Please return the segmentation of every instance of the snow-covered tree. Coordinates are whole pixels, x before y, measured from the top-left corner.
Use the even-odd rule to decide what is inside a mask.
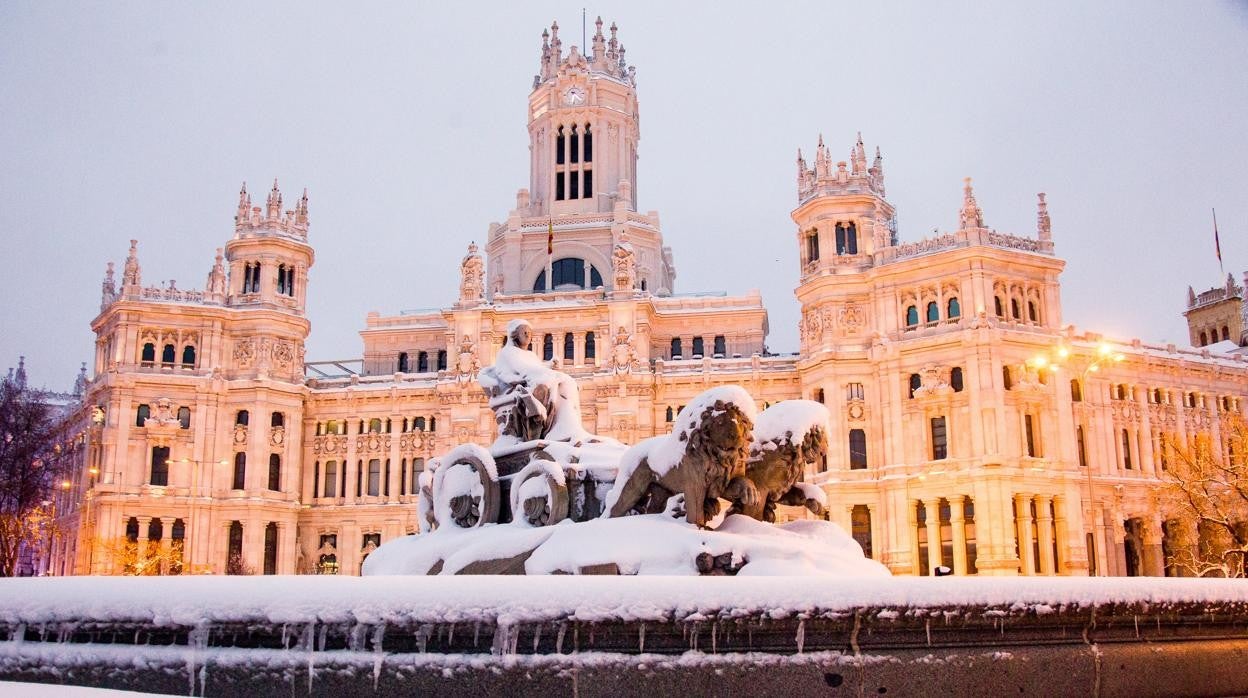
[[[60,473],[56,472],[59,461],[51,451],[57,416],[55,409],[45,401],[41,392],[28,388],[20,375],[16,378],[0,379],[0,577],[15,576],[19,558],[23,550],[35,551],[48,537],[52,519],[49,508]]]
[[[1189,576],[1245,577],[1248,558],[1248,423],[1240,414],[1227,414],[1220,422],[1220,443],[1204,432],[1186,443],[1171,439],[1167,443],[1166,493],[1174,522],[1183,532],[1167,557],[1167,563]]]

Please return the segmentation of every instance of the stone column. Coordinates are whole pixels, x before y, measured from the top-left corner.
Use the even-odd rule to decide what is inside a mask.
[[[1159,469],[1156,463],[1153,445],[1153,434],[1151,423],[1149,396],[1150,391],[1146,388],[1139,388],[1137,398],[1137,405],[1140,412],[1139,444],[1140,456],[1140,470],[1149,477],[1155,478]]]
[[[277,573],[283,575],[297,574],[296,563],[298,553],[296,541],[296,526],[293,522],[289,523],[280,521],[276,523],[278,528],[278,552]]]
[[[1053,498],[1051,495],[1036,495],[1037,516],[1036,520],[1039,545],[1039,568],[1040,574],[1051,576],[1055,574],[1054,541],[1053,520],[1051,506]]]
[[[965,524],[964,495],[953,495],[948,497],[951,512],[950,517],[952,532],[953,562],[954,573],[958,575],[965,575],[968,571],[966,533]]]
[[[908,509],[907,516],[909,535],[910,563],[910,574],[918,575],[920,570],[918,539],[917,506],[919,500],[916,499],[912,500],[906,500]]]
[[[1031,507],[1031,495],[1019,493],[1014,495],[1016,510],[1016,522],[1017,537],[1020,565],[1020,573],[1024,575],[1035,575],[1035,565],[1031,531],[1032,526]]]
[[[878,509],[875,504],[868,504],[869,519],[870,525],[870,534],[872,550],[872,557],[878,561],[882,556],[882,552],[883,536],[881,530],[881,523],[877,515]]]
[[[1165,576],[1165,568],[1164,553],[1162,545],[1162,531],[1160,514],[1142,519],[1142,530],[1141,534],[1142,542],[1141,560],[1142,574],[1148,576],[1156,576],[1161,577]]]
[[[934,574],[935,568],[942,565],[942,544],[940,530],[939,498],[927,498],[923,500],[926,512],[927,551],[929,574]]]
[[[1125,523],[1120,511],[1115,510],[1110,514],[1114,517],[1111,523],[1111,532],[1112,552],[1115,562],[1115,576],[1127,576],[1126,543],[1126,536]]]

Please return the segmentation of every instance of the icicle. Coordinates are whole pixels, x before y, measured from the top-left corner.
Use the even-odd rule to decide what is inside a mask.
[[[925,629],[927,644],[930,648],[931,644],[930,617],[925,619]]]
[[[718,620],[713,623],[712,628],[712,653],[715,654],[717,653],[717,638]]]
[[[534,630],[533,639],[533,651],[535,655],[538,652],[540,639],[541,629],[541,624],[538,624]]]
[[[447,642],[448,648],[453,645],[454,639],[455,624],[452,622],[448,631],[448,638]]]
[[[372,642],[374,654],[373,670],[374,686],[374,691],[377,691],[382,668],[385,656],[383,649],[383,645],[385,630],[385,622],[379,624],[374,631],[372,638]]]
[[[474,648],[478,646],[480,626],[480,622],[479,621],[474,624],[473,644]]]
[[[566,623],[561,622],[558,630],[556,642],[556,654],[563,654],[562,649],[566,628]]]
[[[799,654],[803,653],[805,636],[805,619],[800,619],[799,622],[796,634],[797,653]]]
[[[641,623],[639,627],[639,654],[644,653],[645,639],[645,624]]]

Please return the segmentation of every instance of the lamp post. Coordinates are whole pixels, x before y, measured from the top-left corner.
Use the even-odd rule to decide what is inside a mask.
[[[189,507],[188,522],[190,530],[188,537],[192,537],[198,534],[200,528],[197,519],[198,502],[200,498],[210,496],[210,491],[206,491],[203,474],[204,466],[209,465],[226,465],[230,462],[226,459],[215,461],[196,461],[189,458],[183,458],[176,462],[189,465],[198,466],[193,469],[191,486],[189,490]],[[184,543],[183,557],[193,557],[192,549],[198,554],[198,545],[188,546]],[[184,560],[183,564],[185,569],[193,567]]]
[[[1085,397],[1086,380],[1090,375],[1099,371],[1104,367],[1125,360],[1125,355],[1114,350],[1112,346],[1106,342],[1099,342],[1092,358],[1077,374],[1081,400]],[[1026,363],[1040,370],[1047,370],[1056,375],[1072,357],[1072,351],[1064,344],[1059,344],[1048,352],[1036,355]],[[1089,515],[1085,524],[1085,541],[1087,533],[1092,533],[1095,545],[1095,527],[1093,521],[1094,483],[1091,465],[1089,461],[1084,467]],[[1100,573],[1104,568],[1104,560],[1097,568],[1098,576],[1106,576]]]

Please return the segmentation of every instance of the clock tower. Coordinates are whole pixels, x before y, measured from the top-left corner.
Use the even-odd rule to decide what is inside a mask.
[[[597,18],[589,56],[575,46],[564,52],[557,22],[544,32],[540,65],[529,100],[528,130],[530,135],[531,169],[530,193],[532,210],[536,214],[611,213],[617,202],[623,202],[628,210],[636,211],[636,167],[638,136],[638,107],[633,68],[626,64],[624,47],[617,38],[617,27],[612,23],[609,38],[603,35],[602,19]]]

